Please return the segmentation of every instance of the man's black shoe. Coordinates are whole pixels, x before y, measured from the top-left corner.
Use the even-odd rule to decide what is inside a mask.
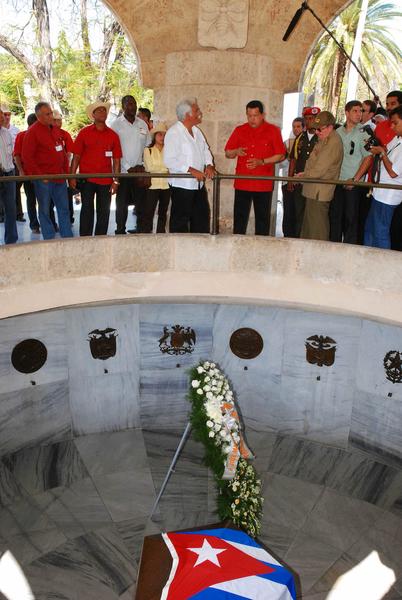
[[[138,233],[136,229],[131,229],[133,230],[128,230],[128,233],[133,234],[134,234]]]
[[[20,215],[19,217],[18,215],[16,220],[19,222],[26,222],[26,220],[23,215]]]

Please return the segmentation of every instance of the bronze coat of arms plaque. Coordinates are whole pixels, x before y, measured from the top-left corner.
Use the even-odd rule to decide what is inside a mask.
[[[251,328],[240,328],[232,333],[229,344],[232,352],[234,354],[239,358],[248,360],[256,358],[262,351],[264,346],[263,339],[257,331]]]
[[[402,352],[394,350],[388,352],[385,356],[383,362],[386,374],[386,378],[393,383],[402,383]]]
[[[161,352],[171,355],[182,355],[193,352],[196,341],[196,335],[194,330],[190,327],[185,327],[177,324],[171,327],[165,326],[163,328],[163,334],[159,341],[159,348]]]
[[[47,359],[47,348],[42,342],[36,339],[26,339],[16,345],[12,351],[11,360],[13,367],[18,371],[25,374],[36,372],[44,365]]]
[[[117,331],[113,328],[107,328],[103,330],[96,329],[88,333],[91,354],[94,359],[105,360],[115,356],[116,352],[116,343]]]
[[[306,352],[306,359],[309,364],[316,364],[320,367],[325,366],[329,366],[334,365],[336,348],[336,341],[329,337],[325,337],[321,335],[314,335],[307,338],[305,342]]]

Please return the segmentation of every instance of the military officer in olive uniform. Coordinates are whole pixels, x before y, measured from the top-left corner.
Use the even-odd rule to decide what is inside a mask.
[[[315,132],[314,119],[321,112],[318,107],[305,107],[302,113],[305,124],[305,129],[295,140],[289,156],[289,168],[288,175],[292,177],[299,173],[304,172],[306,162],[318,140],[318,138]],[[300,237],[301,229],[303,221],[305,206],[305,198],[302,194],[302,185],[288,182],[287,187],[289,192],[293,193],[293,199],[295,210],[295,222],[294,227],[295,233],[295,237]]]

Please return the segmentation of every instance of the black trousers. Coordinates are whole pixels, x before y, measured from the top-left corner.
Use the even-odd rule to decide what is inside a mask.
[[[296,237],[296,219],[295,204],[294,191],[289,191],[287,188],[287,184],[282,186],[283,210],[283,214],[282,229],[284,237]]]
[[[34,187],[32,181],[27,180],[23,182],[25,194],[26,195],[27,211],[29,219],[29,223],[31,230],[39,228],[39,223],[36,206],[36,197]]]
[[[121,178],[116,197],[116,234],[124,234],[126,231],[126,225],[128,213],[128,207],[131,205],[136,205],[138,211],[139,205],[145,201],[146,192],[147,190],[143,188],[134,187],[133,179],[127,178]],[[138,229],[138,218],[137,220],[137,231]]]
[[[361,195],[359,205],[358,228],[358,236],[357,243],[363,246],[364,242],[364,233],[366,221],[369,213],[372,201],[372,197],[369,193],[369,188],[365,188],[361,190]]]
[[[402,251],[402,203],[401,205],[396,206],[391,224],[390,232],[391,238],[391,249],[399,251]]]
[[[204,185],[201,189],[190,190],[177,187],[171,187],[171,196],[172,202],[171,207],[169,229],[170,233],[209,233],[210,229],[210,209],[206,190]]]
[[[359,208],[360,202],[362,195],[362,188],[356,187],[349,190],[342,186],[338,185],[336,187],[333,199],[330,204],[329,214],[330,228],[330,241],[357,244],[358,240]]]
[[[106,235],[108,228],[111,199],[110,184],[103,185],[87,181],[81,185],[81,200],[82,204],[80,216],[80,236],[90,236],[93,234],[94,222],[94,200],[96,196],[96,218],[95,235]]]
[[[251,206],[253,202],[255,219],[255,235],[269,235],[270,216],[272,197],[272,191],[268,192],[256,192],[240,190],[236,189],[234,201],[234,223],[233,234],[246,234]]]
[[[167,214],[171,193],[170,189],[147,189],[144,201],[142,201],[138,204],[136,209],[137,217],[137,233],[152,233],[153,227],[153,222],[156,209],[158,206],[158,216],[156,233],[166,233],[166,226]]]

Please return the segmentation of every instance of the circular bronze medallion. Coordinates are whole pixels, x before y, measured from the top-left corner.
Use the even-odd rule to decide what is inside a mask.
[[[232,333],[230,340],[230,349],[236,356],[242,359],[252,359],[257,357],[263,350],[263,340],[260,334],[256,330],[249,328],[241,328]]]
[[[11,359],[12,364],[17,371],[27,374],[38,371],[45,363],[47,359],[47,350],[44,344],[40,341],[36,339],[26,339],[15,346],[12,352]]]

